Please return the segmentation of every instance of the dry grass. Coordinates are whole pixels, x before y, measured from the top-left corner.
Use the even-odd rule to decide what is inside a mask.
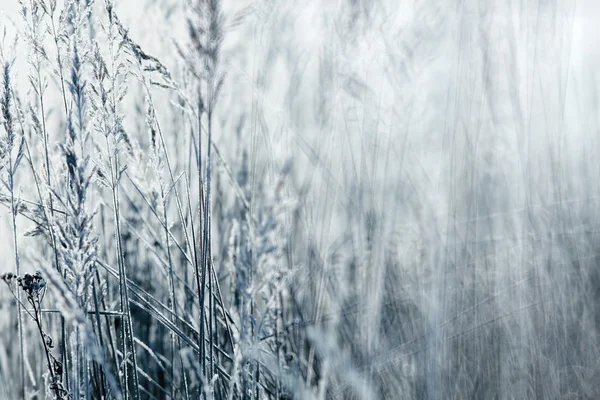
[[[304,7],[271,0],[247,5],[227,0],[147,1],[133,22],[113,0],[21,0],[18,40],[6,34],[1,49],[0,194],[5,290],[0,290],[0,398],[146,399],[381,398],[597,398],[600,394],[597,232],[598,221],[597,139],[573,121],[594,121],[597,111],[570,98],[596,99],[597,87],[575,93],[568,78],[578,75],[567,51],[577,9],[561,4],[562,18],[552,18],[558,6],[525,7],[507,20],[502,7],[476,2],[414,4],[380,1],[307,2]]]

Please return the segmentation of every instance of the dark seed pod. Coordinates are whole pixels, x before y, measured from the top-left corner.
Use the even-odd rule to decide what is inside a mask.
[[[55,359],[54,362],[54,371],[55,375],[60,376],[62,375],[63,371],[63,364],[59,361]]]

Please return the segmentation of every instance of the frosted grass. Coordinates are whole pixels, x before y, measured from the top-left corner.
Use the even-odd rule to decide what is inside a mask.
[[[595,40],[600,9],[593,1],[483,2],[308,1],[301,5],[272,0],[256,3],[218,2],[224,16],[222,26],[209,21],[217,2],[201,0],[200,14],[210,16],[191,31],[185,22],[192,14],[187,2],[147,1],[142,5],[97,1],[75,35],[60,36],[57,47],[52,31],[42,33],[45,55],[38,74],[30,60],[37,54],[23,39],[10,47],[16,30],[27,29],[16,14],[18,1],[8,3],[0,27],[8,27],[1,57],[13,65],[15,131],[25,144],[14,191],[0,189],[2,236],[17,239],[0,243],[8,271],[16,272],[14,242],[18,245],[22,274],[40,269],[50,285],[43,318],[65,365],[64,387],[85,397],[130,398],[590,398],[598,397],[598,288],[597,253],[598,201],[597,66],[600,55]],[[24,360],[15,345],[17,307],[7,290],[0,291],[0,345],[8,351],[0,360],[0,398],[46,393],[44,354],[30,319],[23,320]],[[56,25],[71,29],[60,17],[65,2],[57,2]],[[80,44],[81,68],[74,68],[74,43]],[[49,84],[42,97],[33,90],[42,82]],[[76,106],[81,95],[89,96],[88,107]],[[211,48],[211,40],[219,43],[218,58]],[[218,88],[218,102],[206,101]],[[92,3],[68,1],[79,7]]]

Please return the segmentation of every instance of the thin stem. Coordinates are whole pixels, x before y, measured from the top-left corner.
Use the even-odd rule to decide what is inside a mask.
[[[11,211],[13,234],[12,236],[13,240],[14,253],[16,269],[16,275],[21,276],[20,260],[17,235],[17,215],[16,204],[14,196],[14,167],[11,153],[9,155],[9,175],[8,175],[10,191]],[[17,303],[18,319],[19,349],[20,350],[21,362],[22,394],[24,399],[26,386],[25,381],[25,352],[24,350],[25,346],[23,328],[23,321],[22,316],[20,291],[17,291],[17,295],[18,305]]]

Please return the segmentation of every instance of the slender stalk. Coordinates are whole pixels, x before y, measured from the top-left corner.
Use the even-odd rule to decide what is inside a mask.
[[[131,349],[133,369],[132,374],[133,379],[134,399],[139,400],[139,383],[137,367],[137,361],[133,332],[131,312],[129,298],[129,291],[126,276],[127,276],[123,256],[123,250],[120,220],[119,191],[118,176],[119,172],[118,161],[114,153],[110,151],[111,147],[107,135],[106,140],[107,148],[109,152],[109,164],[111,176],[111,184],[113,204],[113,214],[115,226],[116,255],[121,277],[120,282],[120,291],[121,311],[124,316],[124,320],[121,326],[121,331],[123,351],[123,357],[128,358],[127,345],[128,340],[131,344]],[[127,373],[125,373],[125,392],[127,397],[127,388],[128,380]]]
[[[161,196],[163,204],[163,210],[164,228],[166,244],[165,243],[169,266],[169,281],[170,297],[169,301],[172,314],[172,323],[176,325],[177,317],[177,310],[174,277],[174,268],[170,246],[170,236],[168,228],[167,200],[161,183]],[[176,349],[175,340],[175,333],[171,332],[171,376],[174,380],[175,372],[175,353]],[[171,388],[171,396],[175,397],[175,385],[172,381]]]
[[[12,157],[9,150],[8,159],[9,157],[9,172],[8,176],[10,192],[11,212],[12,234],[16,271],[17,275],[21,276],[21,268],[19,250],[17,235],[17,207],[14,192],[14,165]],[[21,306],[21,292],[17,290],[18,336],[19,334],[19,348],[21,359],[21,374],[22,394],[25,399],[25,392],[26,388],[25,379],[25,341],[23,329],[23,322]]]

